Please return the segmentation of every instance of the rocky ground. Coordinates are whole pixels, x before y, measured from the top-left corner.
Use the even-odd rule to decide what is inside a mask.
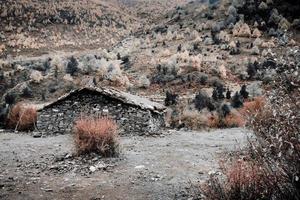
[[[257,1],[246,0],[224,1],[204,1],[168,0],[160,1],[136,0],[88,1],[66,0],[58,2],[53,0],[41,1],[24,1],[7,0],[0,4],[0,123],[9,110],[9,105],[21,101],[36,105],[40,105],[53,100],[72,89],[84,86],[106,86],[147,97],[157,102],[164,103],[166,90],[178,95],[178,105],[167,108],[176,114],[189,113],[192,119],[217,115],[224,104],[228,105],[230,113],[237,113],[238,118],[243,117],[239,109],[233,107],[232,99],[213,99],[214,112],[207,108],[195,109],[195,97],[200,91],[204,91],[210,101],[217,87],[221,88],[221,93],[225,95],[227,89],[233,94],[246,84],[250,99],[263,95],[276,75],[288,70],[287,75],[295,77],[295,81],[285,83],[292,89],[299,81],[300,60],[299,5],[298,1],[261,0]],[[227,129],[203,132],[166,131],[163,135],[152,137],[121,137],[122,151],[120,158],[105,159],[94,155],[87,157],[75,157],[71,134],[44,138],[34,138],[31,134],[0,132],[0,199],[189,199],[195,188],[190,188],[191,184],[201,182],[211,173],[218,172],[220,153],[241,148],[247,143],[244,129]]]
[[[101,158],[95,154],[88,157],[74,157],[74,148],[72,142],[72,135],[65,135],[42,138],[35,138],[25,133],[16,133],[0,132],[0,165],[1,169],[0,176],[0,199],[7,199],[129,199],[190,199],[197,188],[191,188],[192,184],[202,182],[212,173],[218,173],[220,156],[224,158],[224,152],[238,150],[246,145],[249,131],[242,129],[230,129],[226,130],[217,130],[209,132],[199,132],[167,131],[163,134],[155,137],[121,137],[121,156],[117,158]]]

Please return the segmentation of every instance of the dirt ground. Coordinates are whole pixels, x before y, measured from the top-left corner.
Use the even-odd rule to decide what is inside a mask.
[[[162,135],[152,137],[121,137],[121,156],[117,158],[100,158],[94,154],[89,157],[74,157],[74,147],[72,143],[72,135],[63,135],[44,138],[35,138],[30,135],[4,132],[0,133],[0,199],[12,199],[16,200],[39,199],[107,199],[111,200],[118,199],[126,200],[153,199],[190,199],[191,184],[196,184],[206,179],[209,173],[218,172],[218,159],[222,152],[238,150],[247,143],[248,131],[243,129],[228,129],[206,132],[165,131]]]

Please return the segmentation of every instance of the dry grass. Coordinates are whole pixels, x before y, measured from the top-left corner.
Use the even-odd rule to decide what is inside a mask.
[[[181,117],[181,122],[185,124],[185,126],[186,126],[193,130],[197,130],[202,129],[206,127],[207,127],[207,117],[203,114],[199,112],[196,110],[184,110]]]
[[[114,156],[118,154],[118,149],[119,145],[118,138],[118,127],[116,123],[112,120],[108,118],[96,118],[84,117],[76,121],[74,131],[75,142],[76,150],[78,155],[91,153],[92,152],[97,153],[105,157]]]
[[[246,150],[243,155],[237,155],[232,164],[228,164],[227,167],[223,167],[224,176],[220,177],[212,176],[201,188],[208,200],[245,200],[268,199],[280,200],[283,199],[296,200],[300,199],[300,182],[299,177],[300,161],[300,152],[299,137],[299,105],[299,96],[300,98],[299,88],[294,88],[285,83],[290,83],[285,76],[278,80],[271,91],[267,93],[268,99],[265,100],[261,98],[257,99],[253,102],[249,102],[243,112],[249,116],[249,125],[252,129],[255,135],[257,140],[253,141],[249,141],[249,149]]]
[[[264,97],[258,97],[256,98],[252,101],[245,102],[244,105],[239,111],[242,115],[247,116],[252,116],[256,114],[257,113],[262,110],[262,109],[265,105],[265,101]]]
[[[242,116],[238,113],[233,113],[233,112],[226,116],[226,119],[225,117],[224,122],[225,126],[230,128],[233,127],[241,127],[245,126],[245,122],[246,124],[244,117]]]
[[[37,110],[32,107],[25,106],[24,104],[20,103],[19,103],[15,105],[11,110],[8,117],[8,127],[13,128],[16,130],[22,131],[33,130],[35,126],[35,124],[37,120]]]
[[[235,112],[231,112],[231,113],[224,118],[223,118],[218,115],[212,115],[208,118],[207,122],[207,126],[211,128],[226,128],[241,127],[245,126],[245,121],[244,117],[240,115],[241,114]]]
[[[202,191],[208,200],[246,200],[267,199],[271,199],[272,195],[277,189],[275,184],[282,177],[277,175],[268,170],[258,162],[254,161],[250,161],[236,160],[229,166],[223,169],[225,177],[223,180],[215,176],[211,176],[208,182],[201,187]]]

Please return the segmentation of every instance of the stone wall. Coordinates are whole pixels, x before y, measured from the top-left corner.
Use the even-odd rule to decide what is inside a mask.
[[[156,113],[152,111],[141,109],[137,106],[126,104],[121,101],[102,95],[96,92],[82,92],[80,93],[72,94],[65,99],[57,102],[48,107],[45,108],[39,112],[37,124],[37,129],[44,134],[61,134],[70,133],[72,130],[74,121],[82,116],[109,116],[117,122],[120,130],[120,134],[129,134],[142,135],[146,133],[154,133],[159,132],[159,130],[164,123],[164,119],[163,114]]]

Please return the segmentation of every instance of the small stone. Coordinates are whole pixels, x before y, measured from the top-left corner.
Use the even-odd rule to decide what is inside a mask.
[[[143,165],[139,165],[134,168],[136,169],[142,169],[146,167]]]
[[[34,138],[38,138],[42,137],[42,133],[40,132],[33,132],[33,136]]]
[[[211,45],[215,43],[213,41],[212,38],[208,37],[203,41],[205,45]]]
[[[92,166],[90,166],[89,169],[91,172],[95,172],[96,171],[96,167]]]
[[[256,46],[254,46],[251,50],[251,54],[254,55],[259,55],[260,53],[260,51],[258,47]]]

